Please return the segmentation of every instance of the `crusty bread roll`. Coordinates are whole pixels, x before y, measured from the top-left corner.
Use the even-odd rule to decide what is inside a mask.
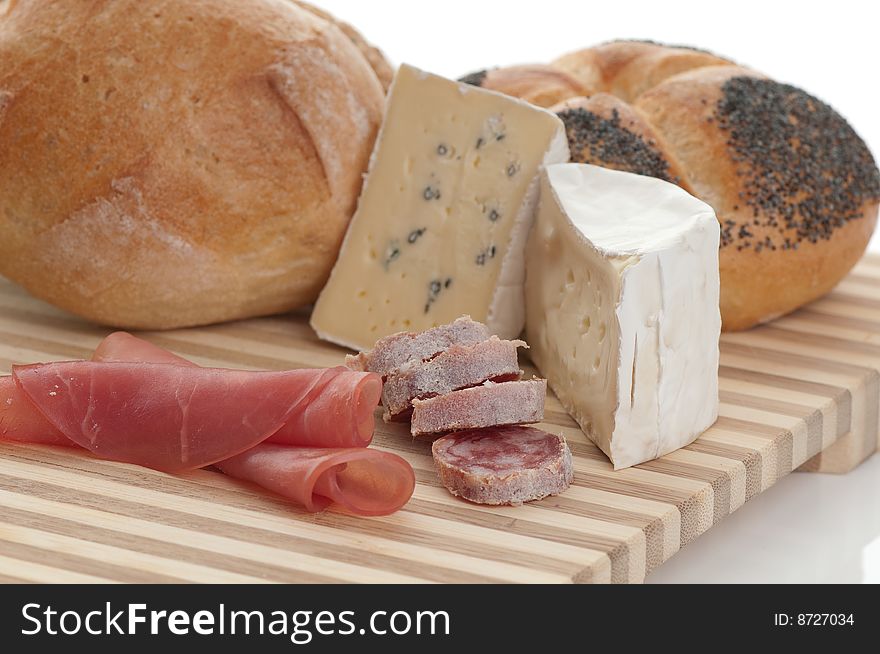
[[[654,177],[677,184],[692,192],[679,162],[667,146],[664,140],[637,108],[610,94],[600,92],[588,97],[576,97],[557,104],[552,108],[565,123],[572,159],[576,161],[588,162],[601,161],[604,167]]]
[[[723,321],[727,330],[744,329],[787,313],[829,292],[860,259],[876,226],[880,196],[880,175],[869,150],[845,121],[828,106],[797,89],[772,81],[736,66],[701,68],[669,79],[642,95],[635,104],[658,130],[681,161],[696,195],[714,207],[722,226],[721,272]]]
[[[642,42],[614,42],[562,57],[554,64],[589,89],[589,98],[571,98],[554,107],[567,126],[573,160],[663,178],[677,183],[714,207],[721,223],[721,310],[725,330],[740,330],[777,318],[819,297],[833,288],[861,257],[876,226],[880,196],[880,173],[868,148],[841,116],[827,105],[798,89],[775,81],[709,53]],[[508,83],[508,89],[518,88],[523,98],[530,92],[527,84]]]
[[[538,106],[546,108],[572,97],[585,95],[590,91],[574,77],[559,69],[548,65],[522,65],[474,72],[460,79],[459,81],[520,98]]]
[[[383,109],[384,93],[378,77],[356,44],[334,24],[290,2],[274,0],[104,0],[86,1],[15,0],[0,6],[0,272],[46,300],[95,321],[128,328],[171,328],[281,312],[313,301],[328,276],[355,205]]]
[[[338,19],[327,12],[306,2],[299,0],[292,0],[299,6],[324,19],[337,25],[341,30],[359,49],[373,69],[384,90],[389,90],[394,74],[394,70],[381,50],[369,43],[354,27]]]
[[[553,66],[573,76],[589,89],[588,95],[598,92],[607,92],[626,102],[632,102],[644,92],[670,77],[695,68],[716,65],[727,65],[733,63],[706,51],[694,48],[678,46],[666,46],[647,41],[614,41],[566,55],[553,62]]]

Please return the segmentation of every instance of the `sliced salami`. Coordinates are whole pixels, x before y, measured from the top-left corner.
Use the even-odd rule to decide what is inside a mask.
[[[454,345],[429,361],[411,361],[389,375],[383,388],[382,401],[385,411],[384,418],[386,422],[408,419],[411,413],[413,400],[434,397],[481,384],[487,381],[501,382],[518,380],[522,373],[518,366],[517,347],[528,347],[524,341],[507,341],[494,337],[474,345]]]
[[[464,431],[448,435],[435,441],[432,450],[435,463],[442,483],[452,494],[476,503],[494,505],[517,505],[564,492],[570,485],[573,477],[571,452],[563,437],[530,427],[509,426],[496,428]]]
[[[413,436],[496,426],[536,423],[543,420],[547,380],[535,379],[528,381],[515,381],[503,383],[487,382],[483,385],[456,391],[425,400],[414,400],[411,424],[411,432]]]
[[[450,324],[437,327],[420,333],[410,332],[402,332],[388,336],[379,340],[371,351],[347,357],[346,365],[350,370],[379,373],[385,377],[409,361],[426,361],[455,345],[473,345],[489,339],[490,335],[487,327],[481,323],[474,321],[468,316],[463,316]]]

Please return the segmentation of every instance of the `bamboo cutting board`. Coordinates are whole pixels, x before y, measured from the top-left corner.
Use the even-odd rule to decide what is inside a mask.
[[[419,483],[410,505],[392,517],[363,519],[329,512],[313,516],[246,484],[206,470],[175,477],[137,467],[100,461],[71,451],[35,446],[0,445],[0,581],[77,582],[273,582],[349,581],[354,582],[636,582],[722,518],[796,468],[842,471],[853,467],[877,449],[880,383],[880,258],[866,259],[831,296],[770,326],[722,338],[720,421],[693,445],[656,461],[616,473],[550,395],[544,428],[566,434],[574,454],[575,482],[564,495],[521,507],[486,508],[455,499],[440,487],[432,466],[428,441],[414,441],[402,426],[379,425],[375,446],[399,453],[414,465]],[[272,369],[340,364],[343,350],[316,341],[303,316],[255,320],[213,327],[144,336],[203,365]],[[87,357],[106,332],[36,301],[10,284],[0,281],[0,371],[6,373],[11,364]]]

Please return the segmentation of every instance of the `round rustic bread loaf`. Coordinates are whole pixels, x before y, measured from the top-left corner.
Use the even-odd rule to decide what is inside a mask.
[[[384,89],[366,56],[381,73],[380,57],[349,26],[344,29],[293,2],[266,0],[104,0],[86,1],[13,0],[0,4],[0,273],[54,304],[98,322],[129,328],[172,328],[281,312],[312,302],[328,276],[355,205],[383,109]]]
[[[324,19],[337,25],[343,32],[359,49],[373,69],[384,90],[388,90],[393,80],[394,70],[382,51],[368,42],[354,27],[338,19],[327,12],[306,2],[299,0],[291,0],[299,6]]]
[[[842,117],[829,106],[797,88],[774,81],[713,54],[688,48],[669,47],[647,42],[617,41],[564,56],[552,65],[587,88],[586,98],[573,95],[553,107],[566,124],[573,160],[661,178],[678,184],[714,207],[721,224],[721,310],[725,330],[745,329],[785,314],[825,294],[842,279],[862,255],[876,226],[880,196],[880,174],[869,149]],[[557,75],[539,76],[533,67],[529,78],[495,72],[493,89],[523,98],[557,80]]]

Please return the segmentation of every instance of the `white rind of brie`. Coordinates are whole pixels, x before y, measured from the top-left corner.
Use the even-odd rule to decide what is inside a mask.
[[[527,335],[532,357],[563,405],[618,469],[649,461],[689,444],[717,420],[720,317],[719,247],[720,227],[712,208],[673,184],[653,178],[581,164],[549,165],[543,177],[538,213],[528,244],[526,289]]]

